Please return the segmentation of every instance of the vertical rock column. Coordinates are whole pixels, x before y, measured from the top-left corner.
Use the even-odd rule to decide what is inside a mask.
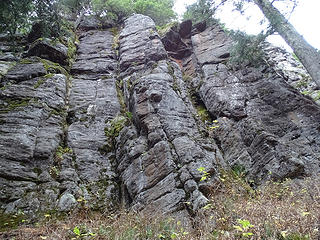
[[[77,57],[72,69],[72,84],[69,101],[68,121],[69,127],[67,133],[67,145],[72,151],[71,157],[64,160],[60,177],[66,190],[64,194],[71,194],[76,197],[87,201],[91,208],[96,209],[103,209],[114,208],[119,201],[119,192],[114,169],[115,159],[114,153],[106,148],[107,141],[104,130],[107,122],[115,118],[120,111],[120,105],[118,100],[114,76],[117,65],[115,52],[112,47],[113,43],[113,34],[108,30],[92,30],[83,33],[79,36],[80,44],[77,53]]]
[[[196,113],[190,101],[182,79],[182,74],[177,64],[169,60],[157,32],[153,21],[148,17],[141,15],[134,15],[126,20],[124,28],[120,35],[120,71],[119,78],[123,85],[123,89],[128,109],[132,114],[133,125],[122,130],[117,140],[116,149],[119,173],[124,186],[124,191],[128,204],[136,209],[152,212],[188,215],[187,210],[196,211],[207,203],[207,199],[204,195],[206,183],[200,181],[202,174],[198,169],[203,166],[212,177],[216,176],[216,164],[218,151],[214,142],[209,141],[202,136],[200,126],[198,126],[194,117]]]
[[[19,210],[27,214],[33,214],[40,211],[44,212],[55,208],[59,194],[59,184],[56,173],[57,167],[56,158],[56,150],[62,141],[64,134],[64,126],[66,114],[67,84],[67,75],[52,73],[53,67],[58,67],[51,62],[38,58],[21,59],[23,60],[14,59],[9,56],[11,60],[18,60],[10,70],[1,78],[0,103],[0,209],[8,214],[15,213]],[[60,68],[64,73],[63,68]]]

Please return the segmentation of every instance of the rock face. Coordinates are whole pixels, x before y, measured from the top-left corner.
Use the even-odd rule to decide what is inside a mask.
[[[227,63],[232,42],[218,26],[206,27],[205,22],[193,27],[190,21],[184,23],[170,31],[161,39],[152,20],[148,17],[137,14],[128,18],[118,33],[113,29],[103,28],[93,21],[82,25],[76,59],[70,71],[71,75],[58,65],[36,57],[25,59],[2,56],[0,64],[1,77],[0,104],[0,209],[7,213],[13,213],[19,210],[35,215],[50,210],[69,211],[85,205],[93,209],[106,210],[115,209],[121,205],[140,211],[165,214],[173,213],[187,219],[208,203],[207,195],[211,186],[217,183],[220,169],[241,168],[248,178],[259,184],[271,178],[279,179],[300,177],[320,173],[320,107],[312,99],[301,94],[289,84],[296,74],[280,75],[281,67],[270,59],[269,66],[254,68],[250,66],[230,68]],[[64,57],[51,60],[59,63]]]
[[[240,165],[245,167],[248,177],[258,183],[269,178],[280,179],[308,175],[319,172],[319,137],[320,117],[319,106],[309,99],[300,94],[286,83],[273,69],[264,66],[259,69],[248,66],[233,71],[225,64],[225,60],[229,55],[230,41],[218,26],[214,26],[197,35],[192,36],[195,57],[198,61],[203,77],[198,86],[200,96],[212,117],[218,120],[220,128],[214,132],[213,136],[219,144],[225,162],[232,166]],[[211,44],[215,41],[220,44]]]
[[[206,166],[208,172],[216,175],[216,155],[220,153],[214,142],[203,137],[201,133],[201,127],[193,116],[196,112],[192,105],[182,78],[181,71],[176,63],[167,59],[165,50],[155,30],[155,26],[150,18],[140,15],[136,15],[125,21],[125,26],[120,35],[120,69],[128,69],[121,73],[126,102],[133,117],[133,125],[122,130],[117,140],[116,149],[118,165],[118,171],[128,194],[129,204],[140,210],[144,209],[157,210],[163,213],[182,211],[185,215],[185,201],[190,202],[193,211],[205,205],[207,199],[201,192],[197,183],[201,179],[201,174],[197,169],[202,166]],[[149,46],[144,52],[140,51],[140,46]],[[135,29],[136,21],[142,23]]]

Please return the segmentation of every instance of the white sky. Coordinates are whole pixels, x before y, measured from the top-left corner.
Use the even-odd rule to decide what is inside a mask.
[[[319,28],[320,20],[320,0],[299,0],[299,3],[294,12],[291,16],[289,21],[292,23],[299,33],[305,37],[305,38],[310,44],[320,50],[320,26]],[[263,15],[258,7],[253,4],[250,5],[245,12],[244,16],[236,11],[232,11],[232,7],[230,3],[230,5],[224,6],[218,14],[218,18],[220,18],[221,22],[225,23],[227,28],[233,29],[237,29],[245,31],[249,34],[257,34],[264,28],[258,23],[263,19]],[[176,0],[174,10],[181,16],[185,10],[185,5],[189,5],[197,1],[195,0]],[[279,46],[288,48],[285,43],[280,36],[269,36],[269,41]],[[276,5],[279,9],[281,7]]]

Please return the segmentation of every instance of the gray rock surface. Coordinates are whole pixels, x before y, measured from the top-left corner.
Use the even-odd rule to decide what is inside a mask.
[[[11,80],[17,81],[21,81],[43,76],[47,73],[45,68],[41,62],[34,62],[22,63],[24,62],[16,64],[13,68],[12,68],[9,70],[5,76],[6,79]]]
[[[115,24],[113,22],[104,20],[100,18],[99,20],[96,16],[88,16],[84,15],[81,19],[78,25],[77,24],[77,29],[83,30],[85,31],[101,29],[110,28]]]
[[[63,194],[59,200],[58,207],[59,210],[63,212],[66,212],[72,210],[77,204],[77,202],[73,195],[69,193],[65,193],[67,194]]]
[[[276,71],[278,75],[285,79],[289,84],[300,91],[303,95],[310,96],[316,103],[320,104],[320,90],[314,81],[312,81],[311,77],[303,66],[301,62],[297,60],[292,53],[290,53],[283,49],[269,45],[267,45],[264,50],[267,54],[267,60],[270,65]]]
[[[151,213],[173,214],[187,220],[208,203],[207,195],[212,185],[217,183],[221,168],[241,170],[258,185],[269,179],[295,178],[320,173],[320,107],[309,97],[305,96],[291,86],[302,80],[304,73],[295,71],[293,60],[289,64],[292,70],[289,74],[281,67],[274,50],[270,50],[268,65],[254,68],[249,65],[230,68],[227,63],[232,42],[218,26],[207,28],[204,22],[192,28],[190,20],[166,35],[169,45],[157,34],[154,22],[148,17],[137,14],[126,19],[118,34],[114,29],[101,29],[93,20],[91,27],[80,26],[79,44],[76,58],[69,75],[57,65],[52,70],[42,58],[20,59],[20,55],[12,51],[5,38],[0,38],[0,45],[6,52],[0,56],[1,89],[0,87],[0,209],[8,214],[20,210],[32,215],[50,210],[71,211],[75,208],[87,207],[104,211],[115,209],[121,205],[132,209]],[[62,56],[52,60],[57,62],[64,61]]]
[[[1,208],[8,213],[15,212],[22,208],[25,213],[35,213],[52,209],[58,209],[62,211],[68,211],[79,205],[86,204],[94,209],[103,209],[114,208],[119,202],[119,192],[113,165],[114,153],[109,151],[105,147],[108,143],[104,130],[106,122],[114,118],[120,111],[116,88],[112,70],[116,70],[116,55],[112,48],[113,36],[109,31],[91,31],[89,41],[85,36],[81,37],[77,60],[74,65],[76,75],[71,77],[60,74],[49,73],[48,63],[38,58],[24,59],[18,63],[8,62],[2,71],[3,77],[0,93],[0,117],[1,121],[0,138],[1,153],[0,170]],[[56,62],[65,61],[65,56],[59,56]],[[96,70],[96,62],[102,66],[102,70]],[[103,66],[107,61],[111,64],[112,68]],[[82,68],[76,67],[82,64]]]
[[[75,192],[73,186],[76,185],[79,190],[76,195],[84,199],[91,208],[104,210],[116,207],[119,203],[119,188],[116,180],[117,176],[115,172],[114,151],[107,149],[108,141],[104,131],[107,122],[110,121],[120,113],[120,106],[117,95],[115,78],[114,78],[117,65],[115,51],[112,46],[113,44],[113,36],[111,32],[107,30],[91,30],[80,36],[80,44],[78,49],[76,61],[73,66],[71,71],[75,74],[72,78],[72,87],[70,92],[68,118],[69,127],[67,131],[67,145],[72,151],[72,164],[68,161],[64,162],[62,169],[74,169],[73,173],[64,175],[63,183],[66,187],[66,191],[71,192]],[[75,177],[80,181],[74,181]]]
[[[8,212],[14,212],[19,208],[24,209],[26,213],[39,211],[41,207],[51,206],[55,203],[51,197],[57,197],[58,190],[54,175],[55,161],[55,156],[56,150],[62,140],[63,134],[63,125],[64,121],[63,112],[66,106],[66,97],[67,93],[66,88],[67,80],[66,76],[59,74],[52,74],[41,77],[34,77],[24,73],[20,69],[29,69],[22,67],[19,63],[19,71],[14,69],[8,73],[6,77],[11,76],[10,79],[19,80],[6,84],[0,91],[0,119],[1,123],[0,134],[0,144],[1,148],[0,157],[0,188],[2,192],[0,206]],[[40,207],[40,202],[48,203]],[[38,67],[41,63],[31,64]],[[18,77],[14,77],[14,71],[16,71]],[[44,74],[43,70],[41,65],[41,74]],[[27,76],[25,78],[19,77],[23,75]]]
[[[183,186],[186,180],[194,179],[195,183],[200,181],[201,174],[197,169],[202,166],[213,176],[217,175],[216,168],[216,153],[218,149],[214,142],[203,137],[200,131],[201,127],[193,116],[195,112],[182,79],[181,71],[176,63],[167,59],[162,60],[164,56],[163,50],[153,51],[153,49],[164,49],[158,37],[154,39],[155,26],[149,18],[141,15],[135,15],[127,20],[120,36],[124,36],[120,42],[120,69],[128,66],[137,55],[136,50],[143,46],[149,46],[148,50],[138,56],[141,63],[153,60],[153,66],[146,68],[134,70],[123,79],[125,98],[133,117],[133,126],[123,129],[117,140],[116,149],[118,165],[118,171],[128,195],[128,201],[135,209],[149,211],[158,211],[162,213],[176,212],[187,209],[195,211],[204,205],[208,199],[198,189],[197,183],[193,188]],[[137,28],[138,32],[132,31],[136,20],[145,23]],[[190,209],[185,203],[190,201],[194,208]],[[193,193],[203,200],[201,201],[193,197]],[[138,42],[130,40],[139,38]]]
[[[167,58],[167,54],[160,40],[159,35],[156,31],[154,23],[151,18],[138,14],[131,17],[125,21],[125,28],[121,31],[119,39],[120,39],[120,60],[119,58],[120,65],[121,77],[125,74],[131,74],[137,69],[152,67],[152,63]],[[127,25],[130,24],[130,27]]]
[[[81,74],[89,73],[87,74],[97,73],[104,74],[104,75],[113,73],[117,69],[117,64],[115,52],[113,49],[113,37],[111,31],[102,31],[92,30],[87,32],[86,32],[79,36],[80,44],[77,53],[76,61],[72,67],[71,72],[75,74]]]
[[[213,132],[212,136],[218,141],[225,161],[232,166],[240,165],[244,166],[249,177],[258,183],[269,178],[283,179],[289,177],[293,178],[308,175],[319,172],[319,152],[320,108],[316,103],[300,94],[271,68],[261,67],[260,69],[249,67],[233,70],[225,64],[225,57],[229,55],[230,42],[225,34],[216,26],[192,37],[194,52],[203,72],[203,80],[198,87],[201,98],[213,118],[218,120],[219,128]],[[213,37],[218,43],[214,44]]]

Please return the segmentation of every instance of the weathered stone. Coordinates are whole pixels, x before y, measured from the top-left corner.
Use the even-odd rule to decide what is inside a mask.
[[[129,68],[135,68],[136,66],[143,65],[141,66],[147,65],[149,61],[156,61],[164,59],[168,56],[162,44],[159,36],[156,30],[154,22],[149,17],[138,14],[136,14],[126,20],[124,29],[120,32],[120,70],[124,71]]]
[[[285,79],[285,81],[295,88],[299,90],[303,94],[310,97],[320,105],[320,90],[314,81],[312,81],[311,77],[301,63],[301,62],[294,58],[293,54],[288,52],[285,50],[278,47],[273,46],[269,44],[265,43],[264,50],[266,53],[267,58],[266,58],[268,62],[277,73],[278,74]]]
[[[77,27],[77,29],[80,29],[85,31],[92,30],[102,29],[111,28],[114,24],[115,23],[111,22],[104,21],[101,19],[96,18],[98,17],[92,16],[83,16],[83,17]]]
[[[226,61],[230,55],[229,50],[231,46],[231,42],[230,38],[226,35],[222,29],[218,27],[213,27],[206,29],[206,31],[200,33],[192,36],[192,43],[194,47],[194,51],[200,65],[210,64],[214,64]]]
[[[114,169],[114,153],[109,145],[111,145],[105,134],[105,130],[107,123],[115,118],[120,112],[120,104],[117,96],[116,83],[114,78],[109,76],[116,70],[117,64],[115,54],[113,47],[113,37],[110,31],[104,31],[92,30],[83,34],[80,38],[80,43],[76,60],[72,68],[72,73],[76,73],[72,80],[72,88],[70,92],[69,103],[68,121],[70,125],[67,131],[67,145],[72,151],[73,155],[72,162],[65,165],[62,171],[63,184],[67,192],[74,192],[72,188],[81,188],[82,192],[77,194],[88,202],[88,205],[95,209],[108,209],[115,208],[119,202],[119,188],[116,182],[117,175]],[[70,167],[76,168],[74,173]],[[69,174],[73,175],[77,178],[72,178]]]
[[[66,193],[61,196],[59,200],[58,207],[59,211],[66,212],[71,210],[77,205],[77,201],[76,200],[72,194]]]
[[[216,174],[215,163],[215,153],[217,149],[214,143],[208,143],[210,151],[204,149],[199,146],[201,141],[206,142],[199,132],[199,127],[192,115],[196,112],[187,96],[187,90],[182,79],[182,74],[177,64],[168,60],[161,60],[146,69],[135,69],[133,74],[124,79],[124,91],[126,100],[133,117],[133,123],[136,130],[132,132],[124,128],[117,139],[116,152],[119,173],[129,197],[129,202],[136,210],[153,211],[158,211],[162,213],[177,212],[184,209],[187,195],[191,194],[189,185],[182,185],[187,179],[194,179],[195,185],[200,180],[201,174],[197,169],[201,166],[206,166],[211,175]],[[131,41],[129,46],[126,41],[131,36],[126,34],[120,44],[120,59],[134,59],[135,53],[131,48],[135,49],[139,46],[147,46],[152,39],[143,39],[139,38],[139,42]],[[197,200],[194,208],[200,207],[201,191],[196,197],[189,200]],[[126,22],[124,31],[134,23],[130,17]],[[129,154],[134,150],[136,145],[141,146],[141,150],[133,154]],[[185,174],[174,174],[181,168],[185,168]],[[153,52],[144,51],[144,58],[148,58],[148,54],[153,55]],[[144,45],[140,41],[147,41]],[[188,163],[197,162],[193,165]]]
[[[15,63],[11,62],[7,61],[9,62],[4,61],[0,61],[0,77],[2,77],[2,76],[7,74],[8,70],[12,68],[13,67]]]
[[[67,65],[68,63],[68,49],[66,46],[59,42],[54,42],[49,39],[44,38],[46,39],[40,39],[33,42],[29,49],[27,53],[27,56],[37,56],[44,59],[50,60],[50,61],[58,63],[62,65]]]
[[[179,31],[177,27],[178,26],[173,26],[165,35],[161,40],[165,48],[168,53],[168,55],[176,59],[181,59],[187,57],[191,55],[192,50],[182,39],[182,37],[185,37],[190,34],[192,22],[190,21],[186,21],[184,27],[180,27]]]
[[[196,24],[193,26],[192,35],[200,33],[204,31],[207,27],[206,21],[201,21],[203,22],[200,22]]]
[[[22,81],[31,79],[37,77],[43,76],[46,74],[46,70],[41,62],[38,62],[34,63],[25,63],[27,64],[21,63],[17,64],[12,68],[8,71],[5,77],[9,80]]]
[[[0,52],[0,61],[4,61],[8,62],[13,61],[19,61],[20,59],[19,57],[14,55],[11,53],[3,53],[1,54]]]
[[[213,137],[219,140],[224,160],[232,166],[244,166],[248,177],[260,182],[270,178],[282,179],[288,177],[293,178],[319,172],[319,125],[320,108],[315,103],[299,94],[272,70],[250,68],[235,70],[231,70],[221,62],[228,54],[227,48],[229,41],[226,35],[220,30],[211,28],[192,37],[196,55],[202,68],[205,78],[199,89],[200,95],[208,110],[218,121],[219,127],[214,132]],[[213,33],[217,33],[214,38],[220,43],[215,45],[210,39]],[[218,53],[222,56],[213,55]],[[211,46],[206,44],[210,42]]]
[[[0,189],[6,189],[5,197],[9,199],[13,197],[14,202],[9,206],[4,206],[11,211],[17,211],[18,208],[25,208],[26,211],[35,212],[40,210],[38,203],[48,201],[37,197],[34,201],[38,204],[30,205],[29,199],[34,192],[36,196],[41,189],[35,183],[50,181],[55,181],[48,173],[53,163],[56,150],[60,143],[63,132],[62,126],[63,120],[63,115],[59,115],[58,110],[61,114],[65,106],[66,90],[66,76],[59,74],[42,79],[38,78],[26,79],[14,84],[7,85],[0,91],[1,107],[0,114],[1,124],[0,145],[2,150],[0,154],[1,160],[0,175],[3,179],[0,183]],[[42,207],[49,206],[48,204],[43,204]],[[28,191],[31,195],[25,195]],[[43,174],[47,171],[47,175]],[[21,183],[29,183],[24,185]]]
[[[165,41],[161,42],[153,21],[148,17],[137,14],[125,20],[119,39],[108,30],[96,30],[98,23],[92,23],[92,27],[82,27],[76,60],[71,70],[73,76],[69,77],[62,74],[48,74],[46,62],[38,58],[20,60],[14,67],[15,60],[9,57],[0,63],[2,78],[0,93],[0,209],[12,214],[20,209],[31,215],[49,210],[70,211],[79,205],[101,210],[116,209],[122,201],[129,208],[151,214],[167,214],[183,217],[187,225],[191,223],[190,217],[196,215],[207,204],[210,191],[219,181],[219,168],[239,170],[258,185],[270,178],[281,179],[288,177],[293,178],[319,173],[320,125],[320,106],[290,86],[302,80],[304,72],[287,73],[269,57],[269,65],[258,68],[238,66],[231,70],[227,63],[232,40],[217,26],[204,29],[206,25],[196,25],[191,33],[190,20],[173,29],[166,34],[169,44]],[[3,46],[12,56],[16,56],[11,50],[11,45],[6,42]],[[294,72],[294,61],[289,64]],[[278,54],[280,62],[285,60]]]
[[[113,50],[113,36],[111,32],[107,30],[103,31],[96,31],[92,30],[83,34],[80,38],[81,43],[79,46],[77,53],[76,62],[73,64],[71,72],[78,74],[91,74],[95,73],[106,74],[110,74],[114,72],[117,67],[116,56]]]

